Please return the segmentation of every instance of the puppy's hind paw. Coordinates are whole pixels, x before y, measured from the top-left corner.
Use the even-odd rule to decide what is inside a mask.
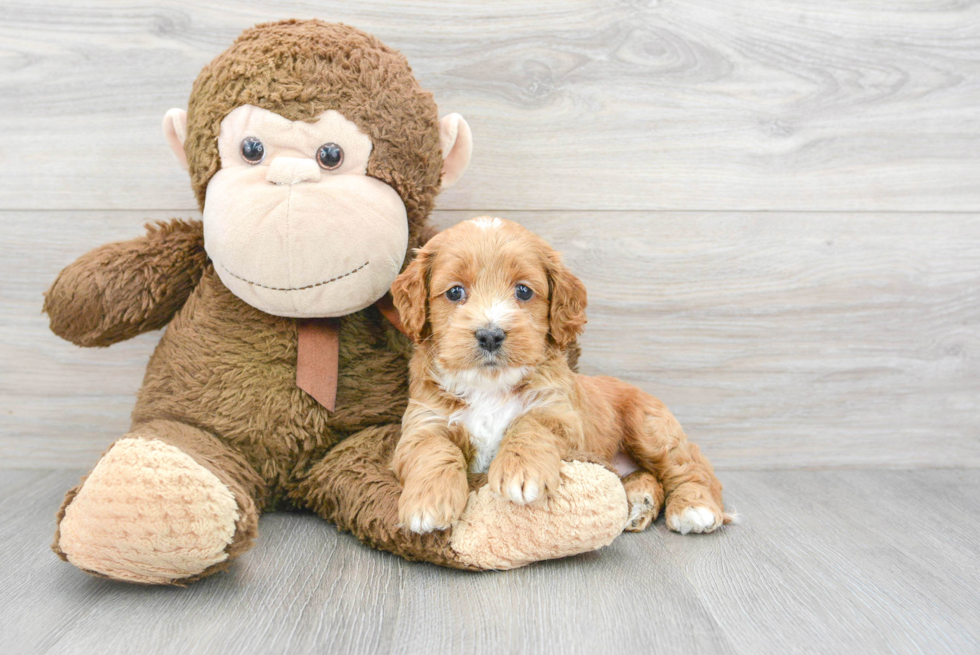
[[[663,487],[654,475],[646,471],[636,471],[623,479],[623,484],[625,488],[630,508],[625,530],[632,532],[640,532],[646,529],[658,516],[664,499]]]
[[[625,530],[629,532],[640,532],[646,529],[656,518],[658,514],[658,508],[654,505],[652,496],[645,496],[641,498],[630,498],[630,511]]]
[[[670,529],[683,535],[691,533],[708,533],[712,532],[724,523],[725,517],[723,513],[714,511],[702,505],[687,507],[679,511],[673,511],[669,507],[667,514],[667,524]]]

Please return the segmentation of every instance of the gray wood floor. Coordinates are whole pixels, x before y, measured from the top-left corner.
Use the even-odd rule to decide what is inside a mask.
[[[74,471],[0,471],[0,643],[3,653],[422,653],[874,653],[881,652],[968,653],[980,651],[980,549],[976,527],[980,519],[980,470],[722,472],[729,503],[742,514],[742,522],[713,535],[683,537],[667,531],[662,521],[643,534],[625,534],[597,553],[501,573],[471,574],[411,563],[367,548],[311,515],[271,514],[261,519],[259,544],[229,571],[187,588],[146,588],[93,578],[60,561],[45,548],[52,537],[53,514],[65,489],[77,478]]]

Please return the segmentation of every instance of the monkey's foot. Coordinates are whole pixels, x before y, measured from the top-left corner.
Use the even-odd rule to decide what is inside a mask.
[[[161,441],[137,438],[124,438],[115,443],[97,465],[65,508],[55,549],[77,567],[115,579],[148,584],[168,584],[196,576],[228,558],[227,550],[235,535],[239,511],[234,495],[214,474],[178,448]]]
[[[487,485],[471,493],[466,509],[451,531],[450,547],[466,565],[484,569],[511,569],[541,560],[558,558],[595,550],[609,544],[622,532],[628,516],[628,505],[623,485],[617,475],[596,464],[573,461],[561,464],[561,484],[541,505],[520,505],[496,496]]]

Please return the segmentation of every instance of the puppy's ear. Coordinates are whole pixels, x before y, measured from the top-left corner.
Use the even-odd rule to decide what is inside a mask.
[[[549,278],[550,292],[549,332],[559,348],[564,350],[582,333],[586,320],[587,293],[584,284],[563,264],[559,255],[552,251],[548,256],[547,266]]]
[[[393,303],[399,314],[407,335],[417,343],[422,339],[427,321],[428,297],[428,274],[430,253],[424,249],[417,251],[416,257],[411,263],[394,281],[391,288]]]

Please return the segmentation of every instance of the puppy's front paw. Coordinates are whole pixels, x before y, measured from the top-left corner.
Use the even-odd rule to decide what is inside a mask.
[[[560,459],[556,456],[552,462],[550,457],[543,456],[531,457],[512,451],[501,451],[490,465],[488,473],[488,484],[493,492],[515,503],[522,505],[529,504],[544,499],[558,488],[560,481]]]
[[[448,529],[461,515],[467,503],[469,492],[465,473],[455,471],[440,478],[424,482],[407,481],[398,503],[399,526],[416,533],[426,533]]]

